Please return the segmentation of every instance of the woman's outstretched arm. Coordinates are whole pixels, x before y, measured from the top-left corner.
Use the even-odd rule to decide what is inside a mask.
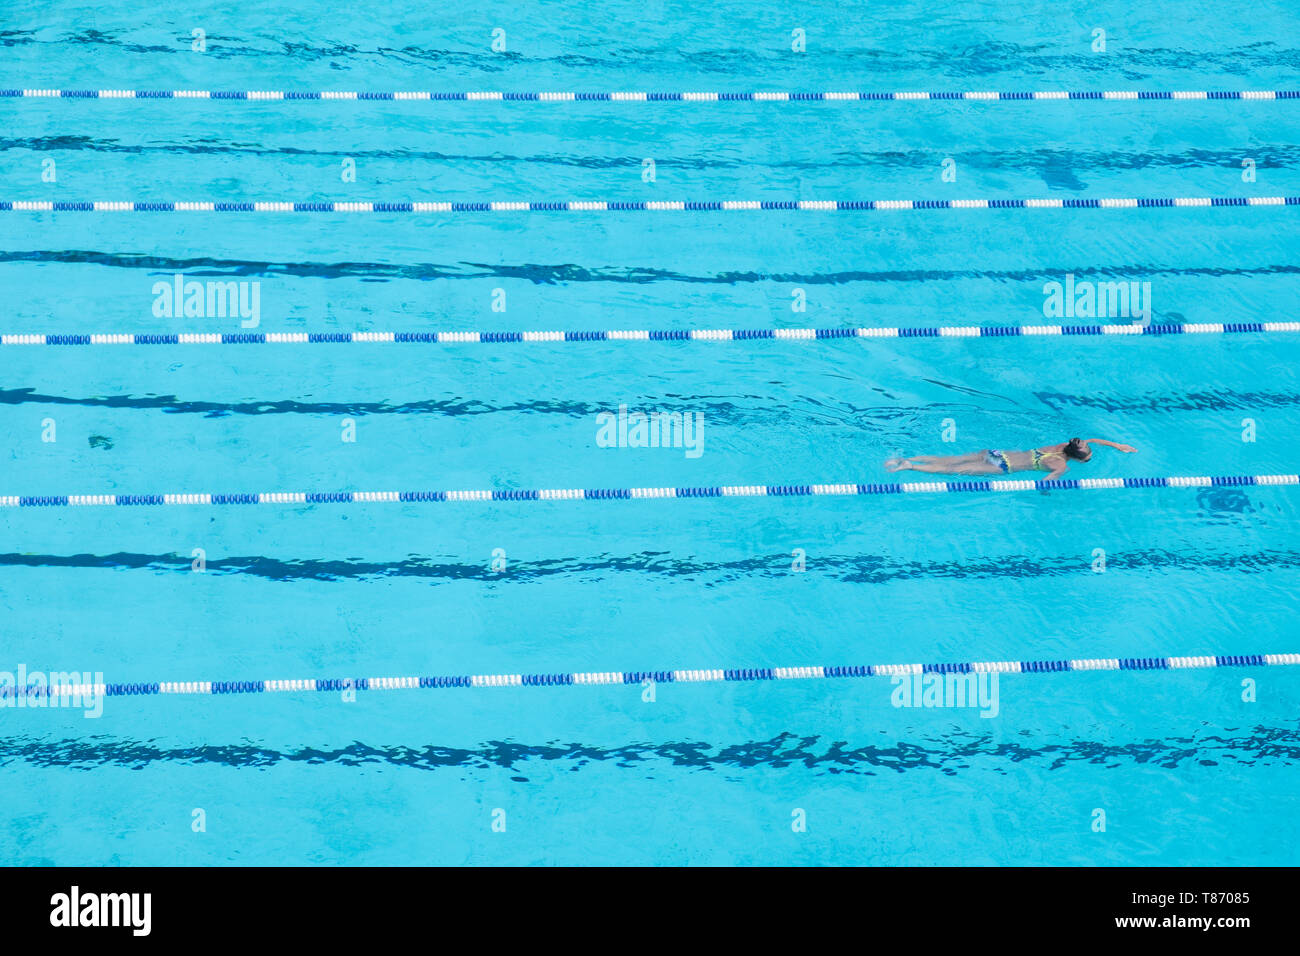
[[[1125,444],[1113,442],[1108,440],[1092,438],[1087,440],[1089,444],[1096,444],[1112,448],[1125,453],[1133,453],[1138,450],[1133,446]]]

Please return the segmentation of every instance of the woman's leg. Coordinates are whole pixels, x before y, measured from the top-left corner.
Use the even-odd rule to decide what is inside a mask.
[[[978,460],[971,460],[969,456],[953,456],[945,458],[934,458],[930,461],[924,462],[913,460],[904,463],[902,467],[893,470],[910,470],[927,473],[965,475],[988,475],[1003,474],[999,467],[984,460],[982,455]]]
[[[903,459],[890,459],[884,464],[889,471],[911,470],[929,473],[968,474],[989,474],[1000,473],[1000,468],[987,462],[987,452],[976,452],[961,455],[946,456],[921,455]]]

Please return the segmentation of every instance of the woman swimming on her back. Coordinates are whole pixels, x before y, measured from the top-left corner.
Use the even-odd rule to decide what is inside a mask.
[[[884,466],[890,471],[910,470],[931,473],[962,475],[995,475],[1026,471],[1048,471],[1047,479],[1056,479],[1066,471],[1070,460],[1086,462],[1092,458],[1091,444],[1106,446],[1125,453],[1137,452],[1133,446],[1100,439],[1085,440],[1074,438],[1066,442],[1027,451],[1005,451],[992,449],[958,456],[915,456],[908,458],[893,458],[886,461]]]

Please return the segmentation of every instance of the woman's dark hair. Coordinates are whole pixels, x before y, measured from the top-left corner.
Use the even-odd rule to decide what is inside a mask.
[[[1076,437],[1071,439],[1065,446],[1064,453],[1067,457],[1078,460],[1083,460],[1085,456],[1082,439]]]

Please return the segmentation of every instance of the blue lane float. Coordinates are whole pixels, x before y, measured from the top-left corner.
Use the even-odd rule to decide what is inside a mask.
[[[1160,208],[1287,207],[1300,205],[1300,196],[1204,196],[1196,197],[1092,198],[1015,198],[848,200],[580,201],[399,201],[391,202],[213,201],[197,200],[153,202],[121,201],[76,201],[22,200],[0,201],[0,212],[119,213],[431,214],[503,212],[729,212],[782,211],[787,212],[988,210],[993,209],[1142,209]]]
[[[1082,490],[1262,486],[1294,486],[1300,483],[1300,475],[1292,474],[1016,480],[969,480],[913,482],[661,487],[513,489],[394,491],[142,494],[130,495],[36,495],[0,496],[0,508],[139,507],[247,505],[387,504],[477,502],[607,501],[611,500],[834,496],[870,496],[904,494],[983,493]]]
[[[320,692],[509,687],[562,687],[659,683],[706,683],[889,677],[924,674],[1044,674],[1291,666],[1300,665],[1300,653],[1232,655],[968,662],[921,664],[836,665],[639,671],[580,672],[246,680],[28,684],[0,686],[0,699],[51,704],[62,698],[181,695],[236,695],[293,692]]]
[[[1233,322],[1226,323],[1054,325],[907,327],[546,331],[493,331],[213,333],[116,333],[94,334],[25,333],[0,335],[0,346],[110,346],[318,344],[448,344],[582,343],[635,341],[654,342],[699,342],[785,340],[819,341],[852,338],[864,339],[1003,338],[1068,336],[1083,337],[1271,334],[1300,332],[1300,322]]]
[[[396,101],[557,103],[562,102],[873,102],[970,101],[974,102],[1083,101],[1206,101],[1268,101],[1300,99],[1300,90],[1086,90],[1064,91],[751,91],[740,92],[700,91],[659,92],[643,91],[356,91],[220,90],[0,88],[0,98],[93,100],[124,99],[242,102],[302,101]]]

